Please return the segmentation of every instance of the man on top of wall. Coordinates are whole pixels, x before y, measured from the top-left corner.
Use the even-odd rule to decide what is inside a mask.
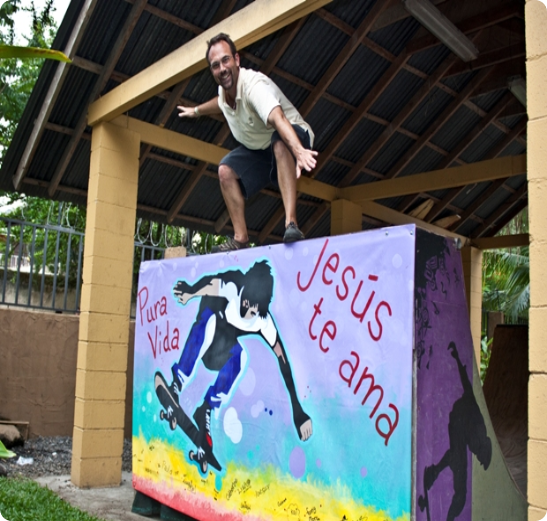
[[[317,152],[311,150],[314,136],[310,127],[275,83],[262,73],[240,67],[240,58],[232,41],[228,35],[221,33],[209,40],[206,56],[213,76],[219,87],[217,97],[195,107],[178,106],[179,117],[197,117],[201,115],[224,114],[234,138],[241,144],[222,159],[218,169],[221,190],[234,228],[234,235],[212,252],[237,250],[248,246],[249,240],[245,218],[245,200],[272,182],[279,186],[285,210],[285,230],[283,241],[288,243],[303,239],[304,235],[298,227],[296,212],[296,181],[302,170],[311,171],[316,165]]]

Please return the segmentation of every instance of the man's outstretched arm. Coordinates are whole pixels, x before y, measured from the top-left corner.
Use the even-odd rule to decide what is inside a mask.
[[[179,111],[178,116],[182,118],[186,117],[189,118],[196,118],[203,115],[207,115],[220,114],[221,110],[218,103],[218,95],[216,97],[202,104],[198,105],[194,107],[183,106],[181,105],[176,107]]]
[[[178,281],[173,288],[173,292],[180,303],[185,304],[192,298],[206,296],[219,296],[220,279],[212,276],[204,276],[195,283],[191,285],[183,280]]]
[[[281,373],[287,389],[289,393],[293,414],[293,420],[299,436],[301,440],[305,441],[310,438],[313,432],[312,421],[308,415],[303,410],[297,395],[294,381],[289,361],[287,357],[286,353],[278,334],[276,342],[272,349],[277,357]]]

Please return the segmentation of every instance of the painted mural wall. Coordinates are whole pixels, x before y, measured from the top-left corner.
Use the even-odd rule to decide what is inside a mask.
[[[515,485],[506,466],[489,417],[475,360],[465,293],[461,255],[453,240],[418,230],[416,250],[416,311],[415,315],[417,382],[415,513],[417,521],[486,521],[492,519],[522,521],[526,520],[526,501]]]
[[[411,507],[411,451],[415,227],[407,226],[363,233],[246,250],[232,254],[221,254],[143,263],[140,274],[135,344],[133,448],[133,480],[134,488],[199,520],[410,520]]]

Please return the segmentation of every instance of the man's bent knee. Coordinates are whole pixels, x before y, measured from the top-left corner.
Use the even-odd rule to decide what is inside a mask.
[[[221,164],[218,168],[218,174],[220,182],[224,184],[232,182],[237,181],[239,178],[234,170],[227,165]]]

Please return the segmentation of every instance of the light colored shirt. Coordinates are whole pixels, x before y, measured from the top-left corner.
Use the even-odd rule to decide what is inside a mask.
[[[280,106],[289,122],[294,125],[298,125],[308,132],[310,137],[310,146],[313,146],[314,135],[311,129],[294,106],[273,81],[262,73],[240,67],[237,87],[236,102],[236,110],[232,109],[226,102],[224,89],[219,85],[219,106],[227,121],[234,138],[240,143],[252,150],[266,149],[270,146],[272,133],[276,130],[268,122],[268,118],[271,112],[275,107]]]
[[[245,318],[240,315],[241,301],[241,295],[243,288],[238,294],[237,285],[231,282],[227,283],[220,281],[219,296],[225,298],[228,302],[225,310],[225,314],[227,322],[242,331],[261,334],[271,347],[274,347],[277,339],[277,329],[269,312],[266,317],[262,317],[257,314],[250,318]]]

